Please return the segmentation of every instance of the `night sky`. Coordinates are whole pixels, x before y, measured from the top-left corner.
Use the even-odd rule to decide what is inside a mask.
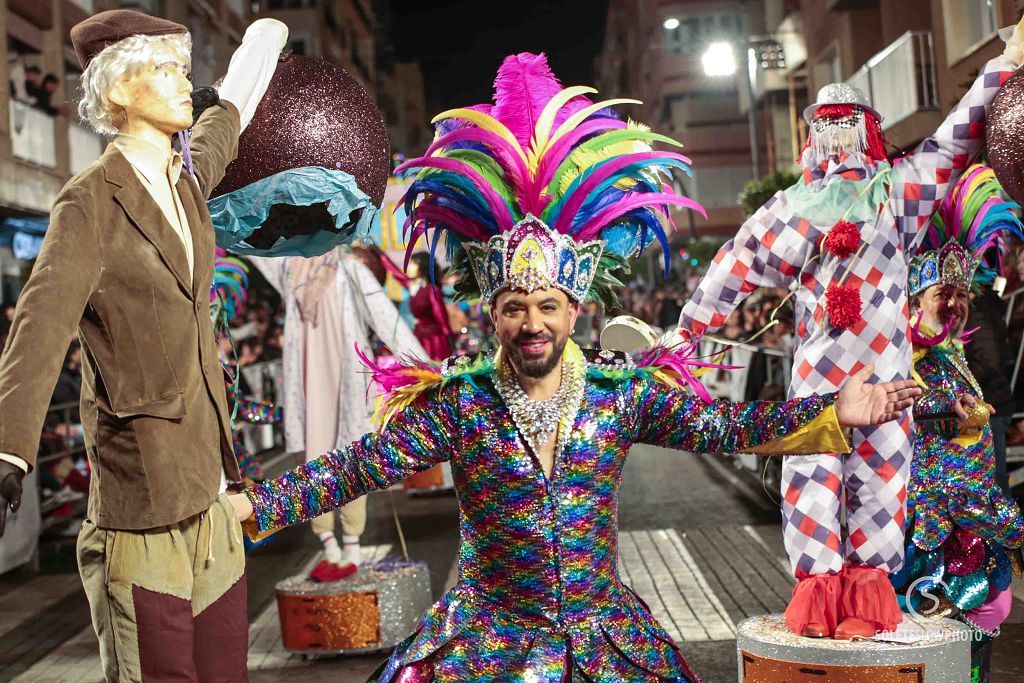
[[[565,85],[593,85],[595,59],[602,47],[607,0],[514,0],[502,2],[494,0],[392,0],[391,34],[397,59],[419,61],[424,73],[429,111],[436,112],[448,108],[490,101],[492,80],[504,56],[517,52],[546,52],[553,70]]]

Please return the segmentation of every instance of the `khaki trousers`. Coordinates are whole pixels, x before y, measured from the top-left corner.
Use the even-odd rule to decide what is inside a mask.
[[[78,539],[78,562],[100,646],[101,660],[107,682],[172,682],[233,683],[247,680],[248,623],[246,605],[245,557],[240,527],[226,496],[221,495],[207,511],[170,526],[141,531],[103,529],[86,520]]]

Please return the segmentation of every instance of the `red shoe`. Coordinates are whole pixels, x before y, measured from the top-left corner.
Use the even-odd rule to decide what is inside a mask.
[[[840,622],[834,633],[833,638],[837,640],[862,640],[874,635],[877,632],[873,625],[867,621],[856,617],[847,617]]]
[[[337,581],[352,575],[357,571],[356,565],[350,563],[343,565],[339,565],[332,563],[325,559],[320,561],[309,574],[309,579],[318,582],[332,582]]]
[[[842,586],[841,577],[836,574],[803,575],[793,589],[791,600],[785,611],[786,626],[794,633],[811,637],[827,637],[834,631],[838,622],[838,609]]]
[[[842,597],[839,605],[841,622],[845,623],[852,618],[857,619],[849,625],[850,632],[859,633],[870,627],[871,633],[895,630],[902,621],[903,617],[895,592],[889,580],[888,573],[875,567],[850,565],[844,568],[842,575]],[[859,625],[855,626],[856,622],[864,622],[867,626]]]
[[[825,624],[812,622],[806,625],[800,634],[805,637],[812,638],[826,638],[831,634],[828,628]]]

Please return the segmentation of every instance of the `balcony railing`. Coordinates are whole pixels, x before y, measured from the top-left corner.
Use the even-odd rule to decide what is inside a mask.
[[[932,32],[908,32],[873,57],[846,81],[866,93],[873,106],[883,117],[882,128],[887,129],[917,112],[938,109]]]
[[[69,143],[69,169],[72,174],[77,174],[98,158],[105,148],[104,140],[101,136],[76,123],[69,123],[68,129]]]
[[[15,157],[43,166],[56,167],[55,131],[54,118],[44,112],[24,103],[11,99],[10,104],[10,112],[12,151]]]

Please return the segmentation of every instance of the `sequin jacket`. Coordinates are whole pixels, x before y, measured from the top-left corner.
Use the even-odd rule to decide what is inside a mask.
[[[1016,503],[1004,495],[995,480],[995,462],[992,433],[987,425],[979,431],[961,434],[956,420],[918,420],[908,493],[908,515],[912,523],[912,541],[921,549],[932,550],[940,546],[957,527],[1005,547],[1019,547],[1024,536],[1024,524]],[[915,417],[952,411],[958,397],[965,393],[983,399],[980,388],[969,369],[961,344],[948,341],[933,347],[916,347],[915,352],[914,376],[925,391],[914,404]]]
[[[395,650],[379,681],[389,683],[404,665],[430,658],[434,681],[515,681],[560,682],[569,655],[588,678],[597,682],[696,680],[670,638],[643,603],[621,580],[617,570],[617,514],[620,479],[627,452],[636,442],[711,454],[743,450],[803,452],[822,450],[817,442],[831,440],[837,450],[849,450],[832,408],[833,395],[777,403],[705,404],[690,394],[670,388],[621,363],[606,369],[592,357],[587,365],[579,403],[559,441],[550,481],[516,428],[514,418],[496,389],[493,366],[476,363],[477,372],[453,375],[419,395],[381,431],[248,491],[260,530],[306,521],[372,490],[385,488],[420,470],[450,459],[460,510],[459,582],[422,617],[415,633]]]

